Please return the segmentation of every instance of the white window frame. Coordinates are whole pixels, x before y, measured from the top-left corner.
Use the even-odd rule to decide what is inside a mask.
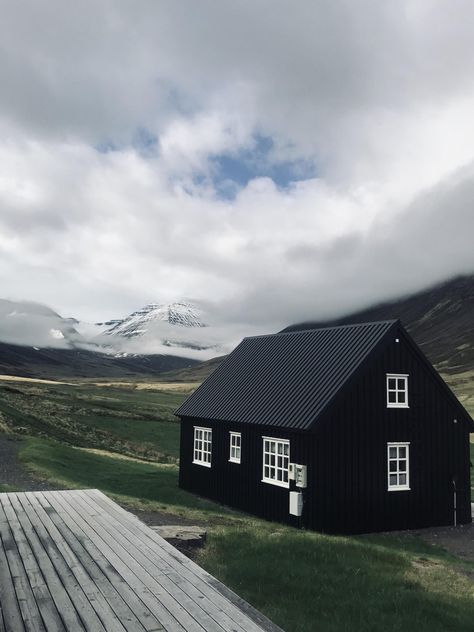
[[[387,408],[409,408],[408,397],[408,374],[399,374],[391,373],[386,375],[386,392]],[[395,393],[396,402],[389,402],[389,393]],[[405,402],[399,402],[399,393],[405,393]],[[389,384],[391,379],[395,379],[396,383],[395,388],[389,388]],[[399,389],[399,380],[403,380],[403,387]]]
[[[262,482],[282,487],[289,488],[290,440],[263,436]],[[277,473],[281,473],[281,478],[280,480]],[[279,446],[281,446],[281,453],[279,453]],[[274,450],[271,449],[273,444]],[[281,462],[278,461],[281,457]]]
[[[388,491],[403,491],[410,490],[410,442],[387,442],[387,481]],[[400,461],[406,461],[406,470],[400,469]],[[401,475],[406,475],[406,482],[401,484],[399,481]],[[405,458],[400,455],[400,448],[405,448]],[[390,476],[396,476],[396,483],[391,483]],[[390,467],[391,463],[395,463],[396,465],[392,472]],[[391,449],[395,449],[396,453],[395,456],[391,456]]]
[[[212,428],[194,426],[193,457],[193,463],[199,465],[211,468],[212,452]]]
[[[229,434],[229,462],[240,464],[241,462],[241,432],[235,432],[231,431]]]

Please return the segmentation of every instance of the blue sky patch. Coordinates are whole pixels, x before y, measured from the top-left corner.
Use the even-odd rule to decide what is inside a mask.
[[[278,187],[283,189],[288,187],[290,183],[299,180],[315,177],[316,173],[314,162],[307,160],[295,160],[285,161],[278,160],[272,154],[275,145],[270,137],[258,136],[254,147],[236,154],[221,154],[214,156],[211,160],[213,185],[221,196],[227,199],[233,199],[239,190],[247,185],[250,180],[260,177],[270,177]]]

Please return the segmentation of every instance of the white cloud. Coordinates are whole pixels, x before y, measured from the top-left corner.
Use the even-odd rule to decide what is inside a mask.
[[[49,303],[63,314],[94,321],[123,315],[149,301],[170,300],[186,294],[208,302],[222,326],[272,329],[300,319],[329,315],[402,293],[474,268],[471,240],[474,224],[471,206],[474,176],[474,84],[471,64],[474,51],[474,25],[469,1],[340,2],[176,3],[81,2],[73,7],[56,0],[38,9],[23,1],[7,2],[0,26],[2,100],[0,106],[0,278],[3,295]],[[222,199],[219,179],[231,174],[218,173],[214,158],[224,154],[238,160],[245,156],[256,176],[243,186],[234,185],[235,198]],[[315,171],[286,186],[260,175],[258,160],[273,165],[305,160],[315,165]],[[272,139],[267,156],[258,152],[258,138]]]

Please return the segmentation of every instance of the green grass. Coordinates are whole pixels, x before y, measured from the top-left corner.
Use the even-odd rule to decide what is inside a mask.
[[[162,391],[151,391],[103,385],[83,384],[72,385],[64,384],[45,384],[21,382],[0,383],[0,430],[41,437],[55,439],[65,444],[111,451],[152,461],[176,463],[178,458],[179,423],[173,413],[186,396],[182,393]]]
[[[363,538],[333,537],[271,525],[256,527],[220,527],[211,534],[208,545],[197,560],[216,576],[289,632],[398,631],[436,632],[472,630],[474,617],[473,582],[456,570],[456,563],[441,551],[413,539],[409,545],[394,538]]]
[[[54,441],[26,437],[20,449],[20,457],[28,470],[38,477],[68,488],[97,488],[120,501],[136,508],[163,511],[207,521],[226,512],[217,505],[178,488],[178,466],[171,464],[149,463],[89,452],[85,450],[66,446]]]
[[[14,486],[9,485],[5,484],[0,484],[0,493],[10,492],[21,491],[20,489]]]

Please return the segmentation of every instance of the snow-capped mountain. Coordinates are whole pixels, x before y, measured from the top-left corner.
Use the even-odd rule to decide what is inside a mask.
[[[46,349],[58,349],[74,351],[88,351],[120,358],[148,356],[165,356],[203,360],[229,351],[228,331],[214,324],[210,325],[211,319],[202,308],[190,302],[181,300],[169,304],[157,303],[149,304],[125,317],[95,324],[73,318],[64,318],[47,306],[31,302],[0,299],[0,343],[5,343],[30,347],[35,350]]]
[[[120,355],[167,354],[179,355],[189,357],[197,357],[205,359],[220,352],[222,342],[217,331],[209,325],[202,308],[188,301],[180,300],[170,303],[151,303],[119,320],[111,320],[102,324],[102,333],[97,339],[110,351]]]
[[[171,325],[186,327],[206,327],[206,325],[202,320],[202,311],[194,305],[183,301],[166,304],[151,303],[133,313],[121,320],[110,321],[103,325],[111,325],[104,330],[105,335],[123,336],[129,338],[145,335],[155,323],[167,323]]]

